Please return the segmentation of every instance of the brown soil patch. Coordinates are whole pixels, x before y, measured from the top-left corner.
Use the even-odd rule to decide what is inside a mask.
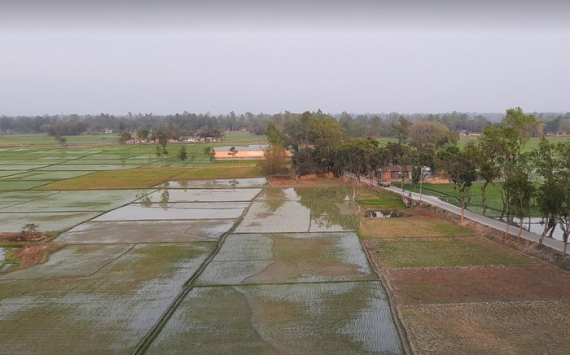
[[[28,242],[28,239],[24,237],[23,233],[0,233],[0,243],[4,242],[5,243],[13,243]],[[29,242],[36,243],[50,238],[49,234],[40,233],[36,233],[31,235]]]
[[[413,269],[390,270],[389,276],[392,287],[399,304],[461,303],[470,302],[555,300],[570,300],[570,274],[557,268],[545,266],[524,266],[522,267],[485,267],[463,268]]]
[[[21,260],[19,266],[20,267],[26,267],[35,265],[43,263],[47,261],[50,254],[62,248],[64,245],[52,244],[41,244],[43,245],[38,245],[22,248],[16,251],[14,254],[15,257]]]

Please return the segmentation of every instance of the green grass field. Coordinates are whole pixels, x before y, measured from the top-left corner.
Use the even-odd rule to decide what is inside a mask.
[[[447,240],[429,241],[386,241],[378,244],[377,251],[381,256],[386,264],[391,267],[450,267],[465,266],[488,265],[518,265],[527,264],[531,262],[528,258],[511,253],[500,249],[493,243],[483,239],[474,240],[452,239]]]

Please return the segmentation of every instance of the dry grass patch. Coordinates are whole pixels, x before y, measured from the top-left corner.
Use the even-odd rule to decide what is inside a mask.
[[[447,238],[440,240],[428,240],[424,241],[416,240],[394,240],[390,241],[378,240],[364,240],[364,244],[371,255],[375,264],[385,267],[448,267],[494,265],[516,265],[531,264],[531,260],[525,256],[501,249],[498,244],[482,238],[468,240],[459,238]]]
[[[553,300],[570,300],[570,274],[557,268],[542,266],[525,266],[523,267],[487,267],[465,268],[417,269],[406,269],[392,270],[389,275],[390,282],[399,304],[461,303],[474,302],[506,301]]]
[[[507,303],[420,307],[405,307],[400,310],[404,325],[407,329],[410,342],[415,354],[567,354],[570,332],[570,302],[535,302],[531,303]]]
[[[180,175],[185,170],[181,169],[168,169],[164,168],[158,169],[145,168],[143,169],[138,169],[111,171],[103,171],[79,177],[56,182],[43,186],[37,189],[44,190],[77,190],[100,189],[119,189],[142,188],[149,188]]]
[[[363,238],[390,238],[413,237],[438,237],[461,236],[469,236],[475,233],[468,227],[459,225],[451,221],[436,218],[426,219],[413,216],[412,217],[392,218],[388,219],[378,218],[365,218],[361,219],[360,234]]]

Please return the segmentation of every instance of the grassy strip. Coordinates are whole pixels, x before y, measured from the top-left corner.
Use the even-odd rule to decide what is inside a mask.
[[[389,219],[375,218],[366,218],[361,220],[360,229],[360,235],[364,238],[398,238],[421,237],[448,237],[471,236],[475,233],[468,228],[443,219],[420,219],[416,217],[405,217],[401,218],[393,218]]]
[[[56,182],[39,187],[38,190],[73,190],[108,189],[149,188],[172,178],[182,173],[184,169],[171,169],[163,168],[157,169],[145,168],[137,169],[113,171],[104,171]]]
[[[371,206],[386,209],[404,208],[405,207],[402,200],[400,196],[391,192],[385,190],[360,188],[356,190],[356,202],[363,206]]]
[[[494,243],[486,241],[482,239],[477,240],[446,239],[448,240],[430,241],[388,241],[377,243],[376,252],[381,255],[381,262],[391,267],[451,267],[485,265],[519,265],[532,263],[529,258],[513,254],[498,248]]]

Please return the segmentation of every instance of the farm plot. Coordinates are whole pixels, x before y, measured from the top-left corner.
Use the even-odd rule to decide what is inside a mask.
[[[121,354],[132,353],[136,345],[157,321],[181,290],[181,288],[215,247],[215,242],[161,245],[138,245],[91,276],[77,277],[72,265],[80,266],[86,256],[79,253],[68,254],[66,259],[71,265],[57,268],[65,277],[35,279],[34,268],[25,271],[27,280],[12,280],[0,281],[0,339],[3,352],[12,354],[23,353],[108,353]],[[68,247],[59,252],[73,250]],[[93,270],[100,265],[91,264]],[[46,276],[44,267],[40,273]],[[106,249],[111,247],[99,246]]]
[[[422,354],[567,354],[570,332],[570,303],[566,302],[500,303],[485,303],[454,305],[438,307],[402,307],[401,313],[414,353]]]
[[[360,227],[360,231],[363,238],[387,238],[440,237],[463,236],[470,236],[475,233],[467,227],[458,225],[451,221],[439,218],[422,218],[418,216],[412,217],[406,217],[385,219],[377,218],[365,218],[361,220]]]
[[[270,285],[223,287],[198,287],[191,290],[150,347],[148,353],[157,354],[185,352],[195,354],[228,353],[299,354],[364,353],[401,354],[402,350],[384,290],[379,282],[301,284],[297,285]]]
[[[9,161],[3,160],[4,164],[0,165],[0,170],[15,171],[25,171],[44,168],[50,166],[46,163],[34,164],[30,164],[30,161]],[[60,169],[55,169],[58,170]]]
[[[329,201],[326,204],[327,208],[323,209],[315,204],[304,205],[300,202],[279,200],[271,202],[253,202],[244,219],[236,229],[236,233],[294,233],[317,232],[335,232],[356,230],[358,225],[358,217],[351,212],[356,210],[357,206],[354,203],[342,201],[341,202]]]
[[[247,206],[240,203],[236,206],[231,203],[216,208],[215,206],[210,207],[207,203],[197,204],[173,203],[162,202],[158,203],[152,203],[149,205],[131,204],[112,211],[97,218],[93,221],[133,221],[156,220],[212,219],[236,219],[240,217]]]
[[[50,258],[46,263],[40,264],[32,268],[27,268],[11,272],[0,276],[0,280],[15,280],[38,279],[45,279],[65,277],[86,277],[94,274],[108,264],[121,256],[132,248],[132,245],[120,244],[122,245],[98,246],[100,245],[67,246],[50,256]]]
[[[172,221],[102,222],[86,222],[60,235],[56,240],[57,243],[82,244],[102,244],[125,243],[180,243],[202,241],[216,241],[233,226],[235,220],[210,220],[204,221],[194,220],[178,220]]]
[[[531,266],[509,267],[442,268],[432,269],[401,269],[391,270],[390,274],[391,284],[400,304],[432,304],[482,302],[508,302],[558,300],[570,300],[570,274],[557,268],[533,265]]]
[[[148,188],[179,174],[182,171],[174,169],[132,169],[126,168],[130,170],[100,171],[86,176],[82,176],[62,181],[55,182],[46,186],[41,189],[54,190],[94,190],[115,189]],[[84,169],[77,166],[73,166],[73,170],[93,170],[94,165],[86,165]],[[96,166],[98,170],[114,170],[112,169],[107,169],[103,166]],[[55,169],[59,171],[62,167]],[[118,168],[123,170],[123,167]],[[66,170],[71,170],[67,167]]]
[[[72,164],[70,163],[53,165],[45,166],[36,170],[52,171],[54,170],[59,171],[63,170],[70,171],[91,171],[95,170],[100,171],[107,171],[128,169],[132,169],[134,167],[130,166],[113,164],[99,164],[95,163],[91,164],[77,162]]]
[[[358,237],[355,233],[310,233],[306,234],[252,234],[248,235],[234,234],[228,236],[220,251],[198,279],[198,285],[223,285],[291,283],[370,280],[377,280],[376,276],[372,270],[360,245]]]
[[[60,180],[67,179],[89,174],[95,171],[27,171],[16,175],[12,175],[7,177],[2,178],[1,180],[13,179],[24,180]]]
[[[48,184],[52,182],[52,180],[48,181],[31,181],[9,180],[0,181],[0,191],[19,191],[17,190],[23,191],[28,190]]]
[[[0,170],[0,177],[4,178],[3,179],[7,177],[17,175],[22,173],[22,171],[18,170],[11,170],[13,171],[7,170]],[[1,169],[1,165],[0,167]]]
[[[67,191],[51,192],[43,196],[38,196],[36,194],[45,194],[45,192],[38,192],[34,191],[26,192],[30,196],[37,196],[33,198],[26,202],[21,203],[8,208],[2,209],[2,212],[83,212],[95,211],[104,212],[126,204],[136,199],[137,190],[89,190],[87,191]],[[0,201],[3,197],[0,193]]]
[[[372,257],[379,265],[386,267],[444,267],[467,266],[500,265],[519,265],[530,264],[534,261],[529,258],[511,251],[501,249],[498,244],[482,238],[453,238],[438,240],[394,240],[390,241],[374,240],[364,240],[364,246],[371,251]]]
[[[29,191],[15,191],[11,192],[0,192],[0,210],[9,208],[9,207],[20,204],[29,202],[37,199],[41,199],[46,197],[58,193],[56,192],[51,192]]]
[[[160,202],[164,200],[164,191],[168,191],[168,202],[250,202],[262,189],[217,189],[213,190],[203,189],[194,189],[185,191],[177,189],[169,190],[163,190],[165,189],[151,193],[147,196],[150,202]]]
[[[224,189],[231,188],[257,188],[265,186],[268,181],[264,178],[240,178],[236,179],[229,179],[207,180],[181,180],[171,181],[157,185],[156,188],[193,189],[199,188],[208,189],[216,189],[220,188]]]
[[[99,212],[46,212],[42,213],[38,212],[34,213],[26,212],[3,213],[0,213],[0,230],[3,232],[20,232],[25,225],[31,223],[38,224],[41,231],[50,231],[48,232],[63,231],[69,229],[83,222],[90,220],[100,214]]]

